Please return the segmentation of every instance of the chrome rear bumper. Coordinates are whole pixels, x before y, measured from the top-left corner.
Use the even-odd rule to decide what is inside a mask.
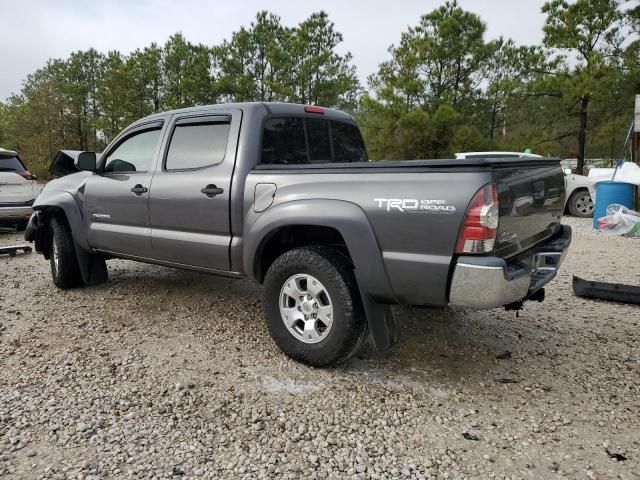
[[[531,297],[554,278],[567,253],[571,240],[571,228],[563,225],[560,233],[547,242],[532,249],[515,261],[507,263],[504,259],[493,257],[462,256],[458,258],[452,278],[449,299],[449,304],[477,309],[488,309],[511,304]]]

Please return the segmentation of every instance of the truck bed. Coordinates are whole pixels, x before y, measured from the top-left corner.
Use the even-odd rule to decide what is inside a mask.
[[[558,232],[564,203],[564,179],[558,158],[472,158],[468,159],[420,160],[294,165],[259,165],[252,170],[247,178],[247,192],[253,192],[257,183],[275,184],[274,205],[305,199],[325,199],[346,201],[361,208],[371,224],[383,256],[386,272],[394,288],[393,297],[402,303],[445,305],[448,301],[447,285],[441,278],[450,278],[452,266],[456,259],[454,248],[469,203],[477,191],[487,183],[495,182],[498,190],[500,220],[496,242],[495,255],[505,258],[517,257]],[[432,209],[422,211],[396,208],[397,201],[424,202],[435,205]]]

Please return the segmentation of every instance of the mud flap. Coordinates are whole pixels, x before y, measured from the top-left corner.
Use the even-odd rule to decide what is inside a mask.
[[[636,286],[613,283],[590,281],[582,279],[573,275],[573,290],[576,295],[582,297],[607,300],[619,302],[623,303],[640,304],[640,287]]]
[[[77,245],[74,240],[76,254],[84,284],[88,286],[101,284],[107,282],[108,278],[108,274],[105,260],[101,255],[88,253]]]
[[[376,302],[364,292],[360,291],[362,301],[370,331],[377,350],[381,351],[390,348],[398,342],[400,334],[400,325],[393,313],[390,306]]]

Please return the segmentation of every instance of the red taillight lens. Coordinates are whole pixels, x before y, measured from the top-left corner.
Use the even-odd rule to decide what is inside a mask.
[[[324,114],[326,110],[322,107],[310,105],[308,105],[304,107],[304,111],[307,113]]]
[[[24,171],[22,172],[15,172],[19,175],[27,180],[33,180],[36,178],[28,171]]]
[[[494,182],[482,187],[474,196],[467,210],[464,221],[457,240],[455,252],[459,254],[472,253],[488,253],[492,251],[494,247],[498,225],[499,215],[497,190]]]

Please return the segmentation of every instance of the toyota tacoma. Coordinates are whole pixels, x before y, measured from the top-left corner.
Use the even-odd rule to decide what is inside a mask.
[[[118,135],[100,156],[88,151],[75,155],[74,173],[48,183],[34,204],[25,236],[50,263],[53,281],[60,289],[99,284],[107,280],[106,260],[120,258],[253,280],[263,284],[263,308],[268,330],[279,347],[293,359],[315,366],[327,366],[344,360],[354,354],[370,331],[377,348],[389,348],[398,339],[398,327],[389,307],[394,304],[467,307],[471,309],[520,308],[525,300],[543,300],[545,285],[554,278],[571,242],[571,229],[560,222],[565,200],[564,176],[558,159],[498,158],[370,162],[358,126],[349,114],[319,107],[278,103],[247,103],[197,107],[160,113],[138,120]]]

